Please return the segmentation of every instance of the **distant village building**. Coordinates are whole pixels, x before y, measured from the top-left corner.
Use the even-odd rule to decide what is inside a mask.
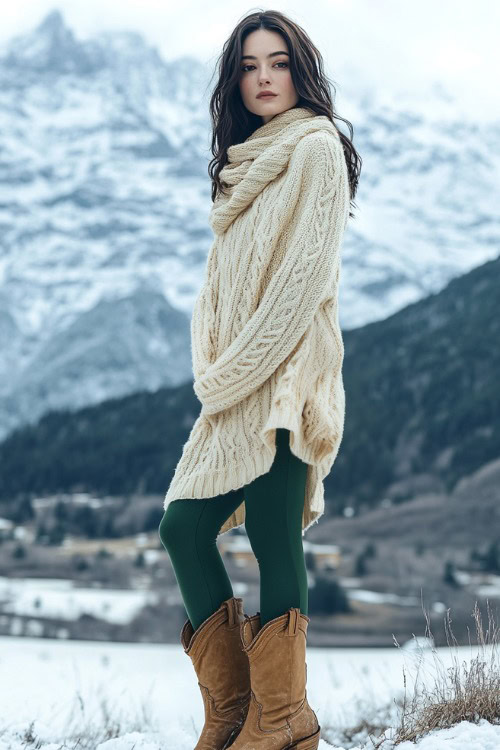
[[[228,556],[239,567],[243,568],[248,566],[257,565],[257,562],[251,547],[248,536],[240,534],[235,535],[225,534],[218,543],[218,547],[220,552],[223,557]]]
[[[238,567],[256,566],[257,562],[251,547],[249,539],[246,534],[224,534],[218,543],[218,547],[222,556],[226,556],[230,557]],[[313,556],[317,570],[331,570],[339,567],[341,560],[341,553],[339,545],[312,543],[303,539],[303,548],[305,553],[310,552]]]
[[[98,509],[104,506],[116,505],[118,501],[115,497],[99,497],[87,492],[72,492],[68,493],[59,493],[42,497],[35,497],[32,501],[32,506],[36,512],[42,512],[53,507],[60,502],[74,506],[88,506],[94,509]]]
[[[0,518],[0,539],[5,540],[13,538],[15,524],[8,519]]]
[[[330,570],[337,569],[341,562],[341,550],[338,545],[328,544],[312,543],[306,540],[303,540],[304,553],[310,552],[313,556],[318,570]]]

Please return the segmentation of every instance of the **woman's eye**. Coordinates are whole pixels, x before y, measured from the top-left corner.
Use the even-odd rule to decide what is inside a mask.
[[[247,72],[246,69],[249,68],[253,68],[254,66],[250,65],[243,66],[241,69],[242,72]],[[275,64],[276,65],[283,65],[286,67],[288,67],[288,63],[287,63],[284,61],[280,61]]]

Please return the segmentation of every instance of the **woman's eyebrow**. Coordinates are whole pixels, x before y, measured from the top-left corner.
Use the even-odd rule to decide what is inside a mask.
[[[267,57],[271,57],[279,55],[288,55],[288,53],[284,51],[277,51],[269,54]],[[252,55],[243,55],[241,59],[257,59],[257,57]]]

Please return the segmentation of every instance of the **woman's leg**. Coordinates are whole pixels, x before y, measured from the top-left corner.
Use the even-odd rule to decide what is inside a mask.
[[[307,472],[307,465],[291,453],[289,446],[289,430],[277,429],[276,436],[277,452],[270,471],[256,479],[244,488],[246,512],[245,527],[260,570],[260,614],[261,625],[283,614],[291,607],[299,607],[302,614],[308,614],[308,582],[302,542],[302,522]]]
[[[223,601],[233,596],[232,586],[216,543],[217,536],[223,523],[241,503],[243,499],[242,488],[215,497],[204,499],[178,499],[169,504],[159,525],[159,534],[162,544],[168,552],[172,563],[187,614],[194,630],[219,608]]]

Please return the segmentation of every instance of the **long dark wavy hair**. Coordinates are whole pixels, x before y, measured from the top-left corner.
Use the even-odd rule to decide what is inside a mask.
[[[288,44],[290,72],[298,97],[297,107],[308,107],[318,115],[326,115],[338,131],[344,150],[349,178],[351,204],[356,207],[354,200],[357,190],[362,160],[352,144],[353,131],[352,124],[334,112],[330,86],[336,94],[335,88],[324,72],[322,56],[304,30],[280,11],[268,10],[254,12],[244,17],[237,25],[225,43],[218,61],[219,78],[210,99],[210,115],[212,123],[212,133],[211,150],[214,158],[209,163],[208,170],[212,183],[212,202],[220,191],[224,194],[224,186],[219,177],[220,172],[227,162],[227,149],[232,145],[242,142],[263,124],[260,116],[250,112],[244,105],[239,88],[240,64],[244,40],[252,32],[261,28],[280,33]],[[341,120],[347,124],[351,139],[341,132],[333,118]],[[354,218],[354,214],[350,211],[349,216]]]

